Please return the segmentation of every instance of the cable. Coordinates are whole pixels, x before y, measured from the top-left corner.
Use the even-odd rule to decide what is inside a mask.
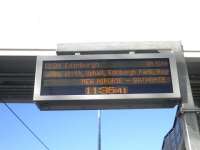
[[[40,144],[44,146],[46,150],[50,150],[50,148],[35,134],[37,133],[33,133],[35,132],[23,121],[11,107],[4,101],[0,99],[0,102],[1,100],[6,107],[17,119],[29,132],[33,135]]]

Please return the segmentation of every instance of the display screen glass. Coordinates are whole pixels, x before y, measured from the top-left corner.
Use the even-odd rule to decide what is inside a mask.
[[[42,73],[41,90],[40,94],[45,96],[52,95],[97,95],[120,94],[140,94],[163,93],[173,93],[173,88],[172,84],[170,67],[169,58],[148,58],[146,59],[114,59],[80,60],[61,60],[43,61]]]

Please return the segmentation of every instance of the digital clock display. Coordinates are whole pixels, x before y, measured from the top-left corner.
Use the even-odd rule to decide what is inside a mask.
[[[47,95],[98,95],[121,94],[139,94],[146,93],[144,94],[157,93],[173,93],[172,79],[171,76],[169,58],[149,58],[145,59],[114,59],[80,60],[49,60],[43,61],[42,72],[41,92],[40,94],[44,96]]]

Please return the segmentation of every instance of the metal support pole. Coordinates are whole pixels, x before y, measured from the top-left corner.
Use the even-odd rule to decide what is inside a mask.
[[[196,112],[195,113],[196,108],[194,102],[192,94],[188,72],[186,65],[185,59],[183,53],[182,45],[180,43],[174,50],[174,52],[176,56],[178,70],[180,86],[182,101],[180,110],[182,115],[178,117],[182,118],[181,119],[181,123],[183,128],[184,141],[186,150],[198,150],[200,146],[199,140],[200,142],[200,137]],[[193,110],[195,111],[190,111]]]
[[[101,150],[101,110],[98,110],[98,116],[97,114],[98,124],[98,147],[97,145],[98,150]]]

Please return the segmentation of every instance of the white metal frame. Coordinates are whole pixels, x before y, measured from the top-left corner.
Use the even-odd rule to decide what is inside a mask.
[[[36,74],[35,82],[34,95],[34,100],[38,101],[42,101],[49,100],[47,101],[56,100],[104,100],[109,99],[116,100],[121,99],[125,100],[130,99],[128,100],[141,99],[164,99],[173,100],[180,99],[180,93],[178,77],[177,69],[176,64],[176,60],[173,54],[167,53],[163,54],[157,53],[155,54],[127,54],[99,55],[83,55],[63,56],[47,56],[49,57],[41,56],[37,57]],[[54,95],[46,96],[40,95],[41,88],[42,72],[43,61],[66,60],[102,60],[107,59],[105,60],[120,59],[149,59],[153,58],[168,58],[169,60],[170,67],[171,71],[171,77],[173,89],[173,93],[153,93],[129,94],[119,94],[99,95]]]

